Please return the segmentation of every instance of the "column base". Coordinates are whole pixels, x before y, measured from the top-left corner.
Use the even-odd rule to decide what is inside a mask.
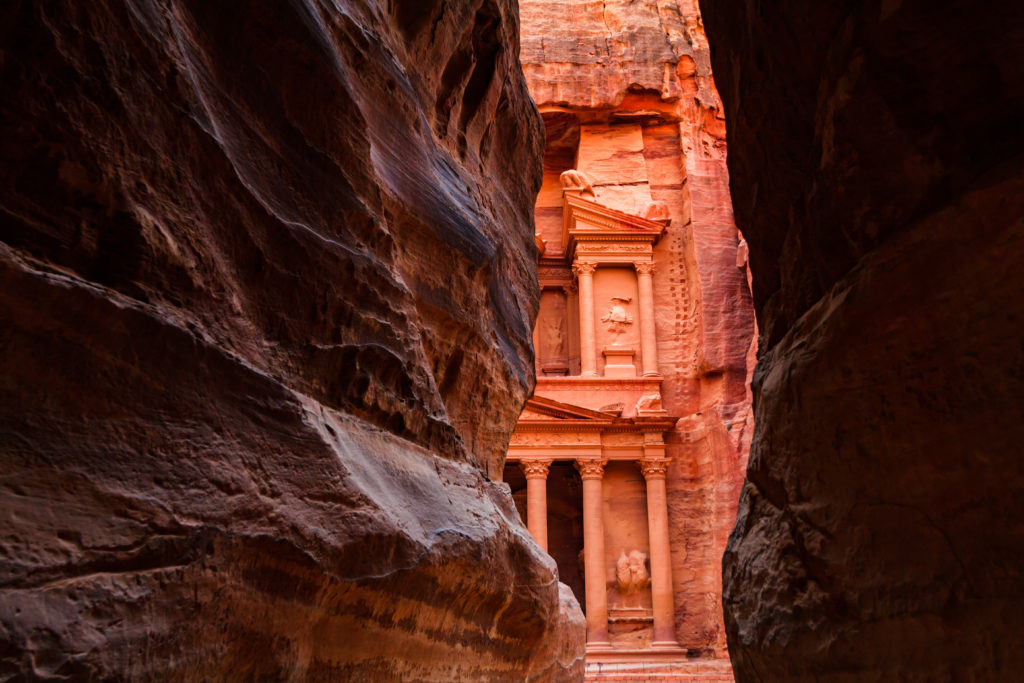
[[[581,373],[581,377],[598,377],[598,375],[596,371],[584,371]]]
[[[646,371],[641,375],[645,378],[662,378],[662,374],[657,371]]]
[[[674,641],[660,641],[656,640],[651,643],[651,649],[661,652],[666,651],[673,651],[684,652],[678,642]]]
[[[608,652],[614,650],[614,649],[610,642],[588,642],[585,649],[587,653],[594,652]]]

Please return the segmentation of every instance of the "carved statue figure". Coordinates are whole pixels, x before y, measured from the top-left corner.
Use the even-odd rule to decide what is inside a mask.
[[[646,208],[642,216],[649,220],[659,222],[669,222],[671,218],[670,210],[666,202],[662,201],[652,201]]]
[[[663,409],[662,398],[658,392],[641,396],[636,405],[636,411],[658,411]]]
[[[585,196],[592,199],[596,197],[593,187],[592,181],[587,174],[579,170],[571,169],[560,174],[560,180],[563,190],[579,191],[580,196]]]
[[[633,550],[627,555],[623,550],[616,564],[616,576],[618,589],[621,595],[630,595],[644,589],[649,583],[649,576],[646,566],[647,555],[638,550]]]
[[[616,344],[621,336],[633,322],[633,318],[627,311],[623,304],[627,304],[631,301],[631,297],[612,297],[611,301],[612,305],[607,314],[601,318],[601,322],[608,323],[608,329],[614,336]]]

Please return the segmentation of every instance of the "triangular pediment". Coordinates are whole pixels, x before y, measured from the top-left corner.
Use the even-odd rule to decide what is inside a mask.
[[[605,422],[613,419],[613,415],[608,414],[571,404],[565,403],[542,397],[536,396],[528,401],[519,420],[541,420],[548,421],[571,420],[577,421],[586,420]]]
[[[632,214],[601,204],[595,199],[588,199],[576,196],[565,195],[563,201],[564,229],[572,230],[584,227],[591,229],[618,232],[645,233],[660,236],[666,228],[667,219],[649,219],[638,215]]]
[[[533,420],[551,420],[564,419],[557,416],[544,412],[525,408],[520,416],[520,419]]]
[[[563,248],[566,254],[572,254],[574,247],[574,243],[579,240],[615,243],[623,242],[655,244],[666,230],[668,219],[652,220],[605,206],[593,200],[566,194],[563,198],[563,221],[562,238]]]

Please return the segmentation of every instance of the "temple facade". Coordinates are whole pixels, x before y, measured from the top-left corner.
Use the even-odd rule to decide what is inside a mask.
[[[537,233],[542,304],[534,334],[538,387],[519,420],[509,451],[506,477],[534,539],[557,560],[562,577],[574,590],[586,614],[588,657],[640,658],[685,654],[676,638],[666,483],[667,466],[665,436],[677,422],[662,406],[653,288],[656,270],[652,253],[670,221],[667,206],[651,201],[640,216],[599,203],[588,174],[572,168],[559,174],[563,205],[561,233],[555,245]]]
[[[561,580],[572,588],[587,617],[586,669],[589,680],[627,671],[674,673],[703,680],[731,680],[721,627],[720,558],[735,509],[752,424],[746,382],[752,359],[752,327],[734,327],[750,310],[742,242],[726,207],[712,211],[705,188],[716,176],[700,177],[701,166],[691,164],[700,152],[686,149],[675,105],[639,94],[604,112],[541,108],[547,131],[544,182],[535,206],[540,308],[534,331],[536,390],[517,423],[503,476],[534,539],[555,559]]]
[[[587,615],[587,679],[623,674],[641,678],[652,671],[686,680],[731,680],[722,617],[721,557],[735,518],[753,427],[750,387],[756,334],[750,296],[745,244],[733,221],[726,161],[725,123],[709,66],[707,46],[696,3],[585,3],[574,0],[521,0],[522,42],[520,56],[532,97],[541,111],[546,133],[543,182],[535,203],[540,305],[534,332],[536,388],[512,438],[503,477],[533,535],[556,561],[561,581],[570,586]]]

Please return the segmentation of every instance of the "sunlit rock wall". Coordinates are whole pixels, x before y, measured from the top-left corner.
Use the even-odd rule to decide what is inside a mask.
[[[573,599],[560,595],[553,562],[530,541],[504,488],[491,483],[533,378],[530,330],[537,303],[532,208],[540,180],[542,128],[518,67],[518,7],[509,0],[231,3],[188,1],[110,0],[93,2],[14,3],[0,10],[0,230],[0,510],[0,671],[4,677],[373,680],[561,679],[581,673],[582,621]]]
[[[727,108],[733,197],[738,224],[747,236],[763,346],[755,384],[757,430],[737,524],[725,560],[725,605],[733,665],[740,680],[1018,680],[1024,663],[1024,346],[1024,14],[1015,3],[925,2],[791,2],[773,5],[729,0],[704,4],[716,75]]]
[[[521,0],[523,46],[521,55],[530,91],[545,117],[549,142],[543,184],[538,203],[538,229],[549,243],[558,244],[561,231],[561,170],[577,167],[591,175],[599,202],[635,214],[656,200],[666,203],[673,221],[655,249],[654,287],[659,360],[665,410],[682,418],[670,438],[667,454],[673,458],[668,480],[677,638],[694,656],[726,656],[721,610],[721,555],[733,524],[753,426],[747,381],[753,361],[754,324],[747,279],[745,253],[733,221],[726,168],[725,121],[711,73],[707,42],[696,3],[683,0],[586,2],[581,0]]]

